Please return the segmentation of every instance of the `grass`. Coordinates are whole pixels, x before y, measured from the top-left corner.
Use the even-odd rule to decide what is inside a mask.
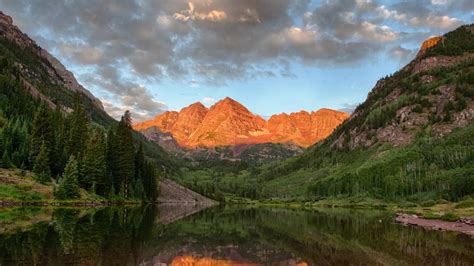
[[[441,220],[445,221],[454,222],[460,219],[460,216],[456,214],[452,213],[448,213],[440,215],[441,214],[436,214],[429,212],[421,216],[426,219]]]
[[[51,184],[48,185],[39,183],[34,180],[30,172],[23,172],[17,169],[0,169],[0,201],[42,201],[49,200],[53,199],[53,188]]]
[[[442,200],[432,201],[417,203],[405,201],[397,202],[391,202],[375,198],[365,195],[360,195],[355,197],[345,198],[332,198],[319,200],[315,201],[309,200],[304,201],[292,199],[279,199],[275,198],[263,200],[251,200],[251,199],[228,195],[226,198],[226,203],[231,204],[239,204],[257,207],[276,207],[296,209],[309,209],[334,208],[369,209],[381,209],[396,212],[415,214],[422,217],[448,221],[457,220],[461,217],[474,217],[474,207],[471,206],[473,200],[469,199],[458,203],[449,202]]]
[[[456,210],[457,209],[463,209],[470,208],[474,208],[474,199],[470,198],[463,201],[459,202],[455,205]]]
[[[68,200],[55,200],[53,190],[54,184],[52,183],[42,184],[34,180],[31,172],[26,171],[22,171],[18,169],[6,169],[0,168],[0,202],[18,203],[20,202],[56,204],[72,205],[85,203],[90,204],[103,204],[107,203],[122,204],[138,204],[141,202],[133,199],[125,199],[118,197],[116,197],[112,200],[90,193],[83,189],[81,189],[80,195],[81,195],[80,199]]]

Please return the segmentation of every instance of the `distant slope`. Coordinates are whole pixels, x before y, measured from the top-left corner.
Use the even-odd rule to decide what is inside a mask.
[[[291,143],[283,143],[239,144],[241,145],[214,147],[212,148],[199,147],[192,149],[188,149],[180,146],[171,133],[162,131],[155,126],[152,126],[140,131],[146,138],[162,147],[169,153],[190,162],[194,165],[201,165],[201,167],[210,167],[218,161],[244,162],[250,165],[259,164],[265,162],[279,161],[302,153],[303,149],[299,146]]]
[[[352,196],[375,197],[419,201],[431,199],[440,199],[457,200],[474,194],[474,25],[466,25],[446,34],[442,37],[425,43],[415,59],[399,71],[378,81],[364,103],[357,107],[353,114],[325,140],[311,147],[300,156],[281,162],[264,166],[254,171],[258,173],[257,182],[253,176],[247,176],[248,180],[259,185],[257,197],[310,198],[314,199],[341,196],[348,197]]]

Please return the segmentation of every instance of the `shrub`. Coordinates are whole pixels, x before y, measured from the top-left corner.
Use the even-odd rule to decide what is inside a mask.
[[[456,204],[455,207],[456,209],[473,208],[474,206],[474,199],[469,199],[462,201]]]
[[[422,113],[423,111],[423,109],[421,105],[417,104],[412,110],[414,112],[418,113]]]
[[[458,220],[461,218],[457,215],[452,213],[448,213],[443,215],[439,218],[444,221],[448,221],[453,222]]]
[[[425,201],[421,203],[420,202],[420,206],[425,207],[431,207],[435,205],[437,203],[433,200],[429,200]]]

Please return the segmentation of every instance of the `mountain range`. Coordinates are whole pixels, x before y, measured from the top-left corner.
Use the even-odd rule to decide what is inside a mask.
[[[138,133],[133,132],[135,146],[142,142],[145,156],[154,160],[167,174],[178,182],[206,196],[222,199],[222,194],[258,199],[278,198],[288,200],[311,200],[335,197],[357,197],[420,202],[427,200],[440,200],[459,201],[474,194],[474,25],[465,25],[442,36],[425,41],[414,59],[400,70],[379,80],[363,102],[351,115],[333,110],[323,109],[310,113],[305,111],[288,114],[273,115],[267,120],[249,111],[245,106],[230,98],[225,98],[209,108],[197,102],[177,112],[171,111],[160,114],[151,120],[135,124],[134,129],[158,137],[154,144]],[[12,24],[12,19],[0,12],[0,77],[4,83],[0,88],[2,108],[0,114],[3,150],[2,165],[19,166],[15,161],[28,161],[27,170],[32,168],[28,158],[33,117],[41,102],[46,102],[50,108],[58,107],[62,113],[69,113],[74,105],[74,96],[78,95],[95,127],[114,128],[118,123],[104,111],[101,102],[76,81],[73,75],[58,61]],[[160,141],[170,146],[191,148],[198,151],[201,163],[171,156],[155,143]],[[257,154],[274,162],[253,165],[221,159],[243,152],[244,148],[255,144],[262,145],[244,155],[249,158]],[[293,144],[309,148],[302,152],[293,148],[291,153],[286,147]],[[220,150],[224,146],[232,146],[232,150]],[[29,99],[25,103],[17,99]]]
[[[222,146],[231,146],[247,144],[274,143],[293,143],[302,147],[307,147],[325,138],[350,115],[346,113],[328,109],[321,109],[311,113],[304,111],[288,114],[284,113],[271,116],[267,121],[261,117],[252,113],[239,102],[227,97],[208,108],[199,102],[189,105],[178,112],[174,111],[168,111],[158,115],[154,119],[135,124],[134,129],[144,132],[153,127],[171,135],[181,147],[191,148],[202,147],[212,148]]]

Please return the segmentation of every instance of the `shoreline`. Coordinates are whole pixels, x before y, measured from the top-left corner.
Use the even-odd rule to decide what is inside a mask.
[[[470,236],[474,237],[474,219],[469,219],[465,220],[461,219],[457,221],[446,221],[435,219],[428,219],[420,217],[416,215],[412,215],[403,213],[398,213],[394,220],[405,226],[415,226],[425,228],[431,230],[450,231],[462,233]]]
[[[0,208],[5,207],[20,207],[24,206],[26,207],[30,206],[35,207],[59,207],[63,206],[68,207],[92,207],[115,206],[139,205],[143,203],[139,201],[105,201],[101,202],[79,201],[75,201],[67,202],[69,201],[60,202],[62,201],[46,202],[39,201],[31,202],[7,201],[0,201]],[[187,201],[180,202],[176,201],[167,201],[159,202],[147,203],[145,204],[166,205],[174,205],[197,206],[201,206],[210,207],[219,205],[219,202],[213,201],[209,203],[205,203],[196,201],[193,202]]]
[[[111,206],[134,205],[140,205],[142,202],[134,201],[126,201],[122,202],[118,201],[94,202],[81,201],[65,202],[40,202],[42,201],[34,202],[26,202],[4,201],[0,201],[0,207],[19,207],[26,206],[49,207],[47,206],[59,207],[63,206],[70,207],[92,207]]]

